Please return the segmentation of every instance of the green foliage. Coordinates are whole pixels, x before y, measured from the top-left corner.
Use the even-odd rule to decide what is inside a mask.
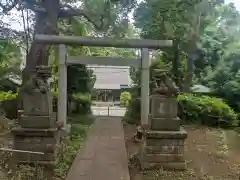
[[[160,64],[153,69],[167,69],[170,73],[171,67],[175,65],[175,70],[173,67],[171,73],[176,74],[176,68],[179,72],[177,76],[178,80],[177,84],[181,87],[188,84],[192,84],[196,83],[205,85],[214,90],[216,95],[226,99],[231,106],[240,111],[240,98],[239,94],[240,90],[239,73],[240,65],[239,61],[240,53],[239,49],[240,35],[239,27],[240,23],[240,14],[232,4],[227,5],[221,2],[204,0],[200,1],[178,0],[162,0],[160,1],[142,1],[137,8],[135,12],[135,26],[140,29],[140,35],[142,38],[161,39],[173,39],[179,45],[180,57],[177,61],[173,56],[172,49],[163,49],[165,55],[164,66]],[[140,78],[133,77],[134,82],[138,82]],[[152,87],[154,82],[150,82]],[[152,75],[155,72],[151,71]],[[167,64],[169,67],[165,68]]]
[[[75,93],[77,94],[73,94],[72,96],[74,100],[78,102],[87,104],[87,103],[91,104],[91,95],[89,94]]]
[[[72,97],[73,102],[77,103],[76,104],[76,109],[72,112],[76,113],[85,114],[89,114],[91,111],[91,96],[90,94],[76,93],[77,94],[73,94]]]
[[[0,78],[4,77],[7,73],[12,73],[10,72],[19,73],[19,69],[21,61],[21,55],[20,48],[15,43],[8,41],[4,40],[0,40]]]
[[[13,100],[17,98],[18,94],[16,93],[12,93],[11,91],[7,92],[4,92],[0,91],[0,102]]]
[[[60,147],[60,152],[57,160],[57,164],[55,170],[55,180],[63,180],[65,179],[69,169],[71,166],[76,156],[83,144],[88,130],[93,121],[89,121],[89,118],[87,117],[77,115],[73,117],[71,117],[71,128],[70,133],[68,138],[63,141]]]
[[[120,103],[122,106],[127,107],[129,104],[130,99],[131,101],[131,94],[128,92],[122,92],[120,96]]]
[[[226,127],[230,126],[237,125],[238,118],[237,114],[224,100],[219,98],[202,95],[195,95],[185,93],[187,94],[182,94],[178,95],[177,100],[179,104],[179,116],[182,121],[186,123],[201,123],[207,125],[214,126],[218,126],[220,125]],[[140,104],[141,102],[139,98],[131,100],[125,115],[125,120],[129,123],[137,124],[140,123],[140,114],[141,108]]]
[[[70,136],[61,144],[60,151],[60,156],[58,156],[57,163],[57,165],[55,169],[55,178],[61,180],[65,179],[70,168],[83,142],[84,138],[86,135],[86,133],[87,127],[80,124],[73,124],[71,125],[71,129]]]
[[[133,99],[133,97],[130,101],[125,114],[124,119],[124,120],[130,124],[139,124],[141,119],[140,112],[141,112],[141,108],[140,103],[141,103],[139,98],[137,99]]]
[[[191,94],[180,94],[177,99],[179,103],[180,107],[180,118],[188,122],[197,122],[202,123],[207,125],[211,125],[215,126],[220,125],[229,126],[236,125],[237,117],[237,115],[232,108],[228,105],[222,99],[214,97],[206,96],[205,95],[199,96]]]

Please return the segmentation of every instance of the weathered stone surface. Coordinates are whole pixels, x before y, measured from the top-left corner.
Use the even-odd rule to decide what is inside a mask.
[[[165,170],[185,170],[186,168],[186,162],[172,162],[164,163],[148,162],[142,161],[141,164],[141,168],[144,169],[158,169],[163,168]]]
[[[22,126],[20,127],[27,128],[49,128],[54,127],[56,120],[55,121],[52,117],[48,116],[29,116],[23,115],[20,117],[19,124]]]
[[[42,92],[37,92],[33,91],[32,94],[24,93],[23,94],[23,102],[24,114],[27,115],[36,115],[51,116],[52,110],[52,99],[51,92],[47,92],[46,94],[40,93]]]
[[[29,136],[30,137],[24,136],[15,136],[14,142],[29,143],[39,143],[50,144],[54,144],[59,143],[59,138],[58,138],[54,136],[50,137],[43,137],[37,136],[33,137]]]
[[[152,118],[175,118],[177,117],[178,107],[177,101],[173,98],[168,98],[157,95],[152,95],[151,98],[151,112]]]
[[[147,154],[184,154],[184,146],[182,145],[165,145],[161,146],[146,146],[142,147],[144,152]]]
[[[60,137],[63,138],[67,136],[69,135],[67,134],[69,134],[71,129],[71,125],[70,124],[66,124],[65,126],[60,129]]]
[[[12,129],[12,132],[14,136],[18,135],[19,136],[24,136],[37,137],[35,136],[40,137],[49,137],[58,136],[59,134],[59,132],[58,128],[43,129],[27,128],[16,127]]]
[[[144,154],[142,157],[143,160],[147,162],[165,163],[168,162],[184,162],[184,155],[182,154]]]
[[[171,131],[179,131],[180,129],[180,122],[179,118],[152,118],[151,121],[151,129],[154,130]]]
[[[31,162],[38,161],[56,161],[57,155],[56,153],[44,153],[44,155],[33,154],[23,153],[16,153],[15,158],[18,159],[16,160],[20,162],[23,161]]]
[[[42,143],[36,144],[28,144],[21,142],[17,142],[15,143],[14,144],[14,148],[20,150],[20,149],[22,150],[29,151],[40,152],[49,153],[53,153],[57,148],[57,144],[46,144]]]
[[[186,168],[186,164],[184,158],[184,142],[187,137],[187,133],[180,125],[180,121],[177,116],[178,110],[178,105],[176,100],[171,95],[167,86],[163,86],[154,92],[160,92],[151,96],[151,108],[149,116],[148,125],[149,128],[145,129],[145,141],[142,145],[140,151],[140,158],[141,168],[143,169],[160,168],[176,170],[182,170]]]
[[[149,146],[166,146],[164,145],[173,146],[183,146],[184,144],[184,140],[182,139],[146,139],[146,145]]]
[[[60,142],[59,138],[55,137],[31,137],[19,136],[15,136],[14,143],[14,148],[19,150],[43,152],[55,152]]]
[[[164,131],[148,130],[146,132],[146,138],[149,139],[186,139],[187,137],[187,133],[181,126],[179,131]]]

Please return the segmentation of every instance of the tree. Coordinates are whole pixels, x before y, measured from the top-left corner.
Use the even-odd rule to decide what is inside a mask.
[[[0,77],[2,77],[8,73],[13,72],[19,72],[20,68],[21,56],[20,48],[14,43],[10,41],[6,40],[0,40]]]
[[[188,59],[187,64],[186,64],[188,72],[182,80],[177,84],[181,85],[184,84],[184,89],[188,90],[190,85],[192,82],[192,77],[195,60],[198,56],[198,46],[200,33],[206,24],[205,17],[210,14],[211,14],[215,6],[222,2],[216,1],[212,1],[210,2],[206,0],[198,1],[180,0],[163,0],[161,1],[143,1],[135,11],[135,24],[139,29],[140,27],[141,37],[145,38],[160,39],[170,39],[174,40],[174,48],[173,46],[174,53],[172,53],[172,49],[166,50],[164,48],[165,53],[168,54],[168,60],[173,63],[172,73],[176,75],[174,76],[179,76],[178,68],[180,64],[179,61],[183,61],[179,57],[187,57]],[[184,56],[181,54],[185,54]]]
[[[65,2],[61,2],[58,0],[47,1],[45,0],[38,1],[32,0],[27,0],[21,1],[15,0],[13,1],[7,0],[6,4],[2,3],[0,5],[4,14],[8,12],[15,7],[19,5],[31,10],[36,13],[35,30],[34,34],[58,34],[57,23],[59,19],[79,19],[79,17],[84,18],[93,25],[95,29],[101,30],[105,29],[115,22],[115,19],[122,19],[116,14],[110,14],[118,9],[117,7],[121,6],[126,9],[129,3],[120,0],[116,1],[103,1],[105,0],[97,1],[92,0],[90,1],[83,1],[82,9],[78,9]],[[48,65],[49,47],[50,46],[42,44],[38,44],[34,41],[33,41],[28,54],[26,62],[26,67],[24,71],[24,76],[23,81],[26,82],[30,75],[32,70],[38,65]],[[82,1],[74,1],[79,3]],[[111,17],[110,15],[115,15]]]
[[[129,102],[131,99],[131,94],[128,92],[122,92],[120,96],[120,104],[124,106],[125,107],[127,107],[129,103]]]

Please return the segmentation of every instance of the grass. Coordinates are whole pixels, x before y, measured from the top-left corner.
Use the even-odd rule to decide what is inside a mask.
[[[87,133],[87,131],[90,125],[93,121],[93,119],[91,118],[77,115],[73,117],[71,117],[71,129],[69,137],[61,144],[60,152],[60,156],[59,156],[57,161],[57,165],[55,169],[55,179],[58,180],[63,180],[67,177],[67,173],[73,162],[78,152],[82,145]]]
[[[69,117],[68,123],[72,124],[69,136],[65,138],[62,142],[59,147],[59,154],[56,165],[54,171],[54,180],[65,180],[67,173],[73,162],[79,150],[82,146],[84,142],[86,135],[91,124],[93,123],[94,119],[91,115],[87,116],[79,115],[76,115]],[[1,158],[0,165],[0,180],[9,180],[7,179],[16,180],[32,180],[36,179],[35,166],[23,165],[15,167],[11,165],[11,161],[12,153],[0,153]],[[40,180],[45,180],[46,178],[44,175],[43,167],[39,167],[39,173],[38,175]]]

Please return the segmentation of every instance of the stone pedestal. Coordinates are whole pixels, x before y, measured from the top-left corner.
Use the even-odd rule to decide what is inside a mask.
[[[142,169],[149,169],[160,168],[172,170],[184,170],[186,167],[184,156],[184,142],[187,137],[187,133],[180,125],[180,120],[177,116],[178,110],[178,105],[176,100],[171,93],[175,91],[170,91],[168,86],[162,84],[162,87],[158,90],[159,94],[155,94],[151,96],[151,113],[149,116],[149,129],[146,129],[145,134],[145,138],[140,150],[140,160]]]
[[[39,129],[27,128],[17,127],[12,130],[12,131],[14,138],[13,148],[19,150],[36,152],[40,152],[45,153],[42,155],[26,153],[17,153],[16,152],[15,157],[19,163],[29,163],[37,161],[42,164],[54,164],[56,160],[58,147],[59,143],[59,131],[57,128]]]
[[[35,91],[30,94],[26,93],[22,93],[23,101],[23,106],[24,110],[23,113],[19,118],[19,125],[23,128],[37,128],[35,129],[42,128],[44,129],[49,128],[53,128],[56,124],[56,113],[53,113],[52,108],[52,99],[50,91],[43,94],[43,93],[36,91]]]
[[[182,128],[181,127],[179,131],[159,131],[147,130],[145,136],[145,142],[142,144],[140,154],[141,152],[141,158],[140,160],[142,169],[146,169],[159,168],[174,170],[184,170],[186,167],[186,165],[184,157],[184,142],[187,137],[187,135],[186,131]]]
[[[58,147],[60,143],[60,132],[56,122],[56,113],[53,112],[52,97],[49,86],[47,80],[51,75],[51,69],[48,67],[42,66],[36,68],[35,73],[24,85],[21,89],[20,93],[22,101],[23,110],[19,113],[19,117],[18,121],[19,127],[14,128],[12,132],[14,139],[13,148],[17,150],[28,151],[32,152],[20,152],[14,153],[15,160],[19,163],[36,163],[36,161],[41,164],[45,165],[47,167],[54,165],[56,161],[57,157],[57,153]],[[34,152],[39,152],[45,154],[34,154]]]

